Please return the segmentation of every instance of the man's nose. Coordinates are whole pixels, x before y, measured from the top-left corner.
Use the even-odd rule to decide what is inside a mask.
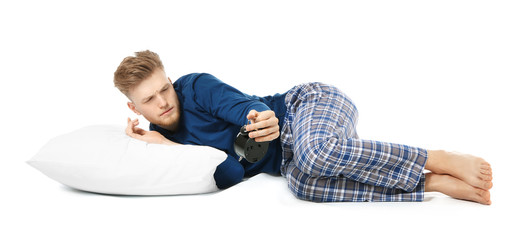
[[[164,96],[158,96],[158,103],[160,108],[162,108],[167,106],[167,102]]]

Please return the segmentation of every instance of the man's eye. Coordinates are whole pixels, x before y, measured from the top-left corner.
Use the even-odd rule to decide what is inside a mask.
[[[160,91],[163,92],[164,92],[168,90],[168,88],[165,88]]]

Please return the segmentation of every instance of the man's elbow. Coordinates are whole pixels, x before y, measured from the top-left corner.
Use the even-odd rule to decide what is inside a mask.
[[[219,165],[218,165],[214,174],[214,178],[216,182],[217,187],[220,189],[225,189],[237,184],[241,182],[244,176],[245,171],[241,164],[235,159],[228,155],[228,159],[227,159]]]

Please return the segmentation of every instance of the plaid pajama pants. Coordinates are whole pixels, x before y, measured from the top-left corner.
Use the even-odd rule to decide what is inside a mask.
[[[285,100],[287,111],[280,138],[283,151],[283,157],[281,169],[282,175],[287,179],[289,188],[296,197],[300,199],[318,202],[355,201],[423,201],[425,176],[423,172],[427,157],[427,150],[399,144],[359,139],[356,130],[358,113],[356,107],[346,95],[333,86],[320,83],[309,83],[294,87],[288,92]]]

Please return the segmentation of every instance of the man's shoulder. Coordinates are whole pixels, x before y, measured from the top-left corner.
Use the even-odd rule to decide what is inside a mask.
[[[200,76],[200,73],[191,73],[182,76],[176,80],[173,84],[174,88],[178,91],[185,91],[192,88],[189,87],[192,86],[194,81]]]
[[[205,94],[200,91],[206,91],[210,84],[207,84],[214,78],[211,74],[205,73],[191,73],[183,76],[177,79],[173,84],[175,90],[179,98],[183,99],[187,98],[194,99],[198,96],[204,96]],[[206,87],[200,87],[204,85]]]
[[[177,84],[177,82],[181,83],[190,82],[194,81],[200,78],[206,78],[210,77],[214,78],[213,75],[212,75],[208,73],[191,73],[182,76],[175,81]]]
[[[198,89],[198,86],[207,86],[214,85],[217,83],[221,83],[219,79],[218,79],[214,76],[208,73],[191,73],[183,76],[179,78],[173,83],[174,87],[177,91],[194,91]]]

